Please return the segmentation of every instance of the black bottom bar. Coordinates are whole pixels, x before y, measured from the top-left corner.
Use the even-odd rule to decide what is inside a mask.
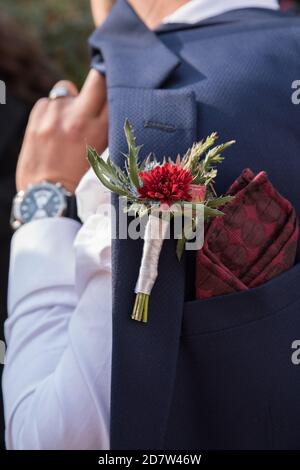
[[[33,465],[54,466],[63,464],[74,467],[81,466],[93,466],[104,467],[117,465],[121,468],[127,468],[131,469],[142,465],[144,468],[164,465],[184,467],[190,465],[200,465],[205,467],[225,465],[244,467],[249,465],[253,468],[257,465],[284,465],[284,469],[289,466],[299,465],[300,459],[300,451],[202,451],[119,451],[117,452],[109,451],[1,451],[0,456],[0,461],[1,465],[6,463],[19,465],[23,466],[27,464]]]

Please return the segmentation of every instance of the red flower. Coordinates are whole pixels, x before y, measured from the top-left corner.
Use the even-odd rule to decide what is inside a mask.
[[[189,171],[182,168],[175,164],[167,162],[162,165],[163,166],[158,165],[148,172],[141,172],[139,176],[143,183],[143,186],[138,189],[140,196],[145,199],[157,200],[164,204],[170,204],[175,201],[191,201],[191,189],[192,177]]]

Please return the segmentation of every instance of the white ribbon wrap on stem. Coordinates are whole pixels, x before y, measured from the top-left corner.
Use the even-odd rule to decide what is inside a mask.
[[[135,293],[141,293],[149,295],[151,292],[158,275],[158,264],[163,242],[167,234],[169,226],[169,220],[164,219],[151,215],[150,214],[145,230],[143,252],[139,275],[135,290]]]

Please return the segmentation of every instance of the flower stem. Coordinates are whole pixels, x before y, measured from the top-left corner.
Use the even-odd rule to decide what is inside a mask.
[[[142,321],[145,323],[147,323],[148,319],[148,311],[149,299],[149,295],[144,294],[145,298],[144,304],[143,315]]]
[[[148,319],[148,315],[149,295],[147,294],[141,293],[137,293],[135,300],[135,302],[132,314],[132,319],[137,321],[141,321],[145,323],[147,323]]]

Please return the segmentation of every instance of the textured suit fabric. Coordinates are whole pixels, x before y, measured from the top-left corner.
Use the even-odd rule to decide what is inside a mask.
[[[193,263],[190,254],[180,263],[176,260],[174,241],[168,241],[164,244],[159,267],[159,277],[152,293],[149,324],[144,326],[130,319],[142,247],[141,241],[115,240],[113,244],[113,340],[111,418],[111,445],[113,449],[243,449],[300,448],[299,440],[300,430],[300,369],[291,363],[291,344],[300,329],[299,265],[263,286],[249,291],[209,300],[191,300],[190,288],[193,277]],[[294,206],[299,217],[300,212],[299,173],[299,108],[291,103],[291,83],[299,75],[300,20],[277,12],[255,9],[234,11],[192,26],[182,25],[168,25],[153,33],[147,29],[124,0],[119,0],[105,23],[90,39],[95,64],[105,60],[107,75],[110,123],[109,145],[111,157],[121,165],[124,160],[122,154],[126,150],[123,127],[126,116],[135,128],[138,144],[144,144],[143,154],[153,150],[160,159],[165,155],[173,157],[184,151],[195,141],[217,129],[222,141],[235,138],[237,143],[221,168],[217,188],[220,193],[224,192],[245,167],[251,166],[254,171],[265,170],[276,187]]]

